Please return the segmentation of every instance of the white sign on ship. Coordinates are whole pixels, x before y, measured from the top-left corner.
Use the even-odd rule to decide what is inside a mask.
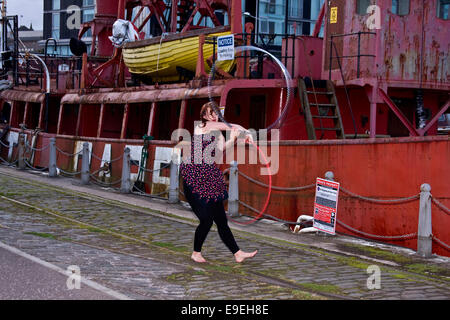
[[[228,35],[224,36],[221,36],[217,38],[217,60],[220,61],[230,60],[234,60],[234,35]]]

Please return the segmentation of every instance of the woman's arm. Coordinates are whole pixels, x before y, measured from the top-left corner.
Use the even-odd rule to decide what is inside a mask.
[[[225,139],[222,134],[219,135],[217,147],[222,152],[234,146],[236,140],[239,134],[239,132],[235,130],[231,130],[230,137],[231,138],[227,141],[225,141]]]
[[[205,129],[206,127],[208,131],[218,130],[222,131],[234,129],[244,131],[249,131],[240,125],[231,123],[231,129],[226,123],[213,121],[208,121],[206,124]]]

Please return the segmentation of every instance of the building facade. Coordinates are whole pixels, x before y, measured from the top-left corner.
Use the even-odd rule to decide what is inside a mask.
[[[57,42],[57,48],[55,53],[53,44],[48,46],[48,54],[56,53],[60,55],[67,56],[71,55],[69,44],[70,38],[74,37],[77,38],[81,23],[90,21],[94,18],[95,12],[95,0],[44,0],[44,39],[54,38]],[[88,47],[88,52],[90,51],[91,37],[90,30],[83,39],[86,43]]]
[[[242,8],[249,14],[244,16],[243,20],[244,24],[251,21],[255,26],[256,33],[269,34],[294,34],[294,28],[297,35],[310,35],[312,33],[321,8],[325,0],[243,0]],[[274,40],[281,46],[281,36]]]

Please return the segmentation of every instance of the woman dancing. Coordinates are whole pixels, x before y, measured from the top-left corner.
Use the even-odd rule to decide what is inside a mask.
[[[183,160],[180,166],[180,174],[183,178],[183,182],[185,196],[193,211],[200,221],[195,233],[194,242],[194,250],[191,257],[195,262],[202,263],[207,262],[201,254],[202,246],[214,221],[217,226],[219,235],[221,239],[234,256],[237,263],[239,263],[256,255],[257,251],[247,252],[240,250],[229,227],[223,203],[228,197],[227,189],[222,173],[215,163],[210,161],[205,161],[204,152],[206,148],[216,147],[207,157],[215,157],[214,150],[224,151],[228,148],[233,147],[235,142],[242,131],[247,132],[246,140],[252,141],[251,135],[244,128],[238,125],[232,124],[230,138],[227,142],[219,130],[231,130],[228,126],[223,123],[218,122],[218,117],[214,110],[212,103],[208,102],[201,109],[200,115],[202,123],[194,128],[194,138],[191,144],[191,155],[189,161]],[[195,142],[200,140],[200,144]]]

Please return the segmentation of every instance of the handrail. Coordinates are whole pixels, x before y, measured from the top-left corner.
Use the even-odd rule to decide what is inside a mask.
[[[360,58],[363,57],[371,57],[375,58],[377,56],[375,55],[365,54],[361,54],[361,35],[376,35],[376,32],[360,31],[359,32],[355,32],[344,34],[331,34],[330,37],[330,50],[329,73],[329,78],[331,81],[331,73],[332,69],[333,59],[350,58],[358,58],[357,63],[357,78],[360,78]],[[333,55],[333,46],[337,46],[336,45],[333,40],[335,38],[340,38],[349,36],[353,36],[355,35],[359,36],[358,37],[358,45],[357,49],[358,51],[357,55],[344,56],[340,56],[337,54],[335,58]]]

